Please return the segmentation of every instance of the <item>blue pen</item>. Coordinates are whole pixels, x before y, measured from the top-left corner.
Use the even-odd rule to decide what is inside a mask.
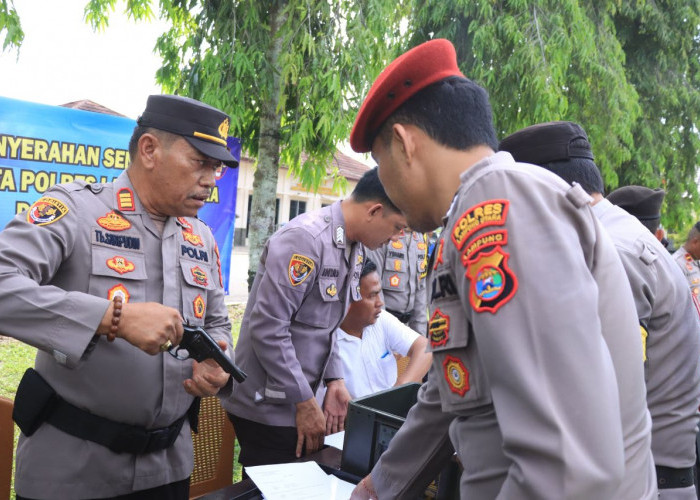
[[[382,359],[389,355],[391,353],[387,350],[381,357],[381,359]]]

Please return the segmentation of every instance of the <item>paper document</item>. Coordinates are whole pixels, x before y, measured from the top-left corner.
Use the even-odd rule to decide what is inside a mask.
[[[261,492],[266,500],[348,500],[354,488],[353,484],[340,480],[335,476],[326,474],[315,462],[293,463],[245,467],[246,472]]]
[[[324,444],[330,446],[334,447],[340,450],[343,450],[343,445],[344,441],[345,431],[340,431],[340,432],[332,434],[325,436],[324,440]]]

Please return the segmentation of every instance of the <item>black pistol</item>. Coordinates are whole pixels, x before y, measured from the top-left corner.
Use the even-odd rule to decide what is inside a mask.
[[[222,369],[228,373],[239,383],[243,382],[246,378],[247,374],[234,364],[231,360],[219,346],[215,340],[201,327],[183,324],[184,331],[181,342],[175,349],[174,355],[180,359],[179,352],[182,348],[188,351],[189,357],[199,362],[209,359],[216,361]]]

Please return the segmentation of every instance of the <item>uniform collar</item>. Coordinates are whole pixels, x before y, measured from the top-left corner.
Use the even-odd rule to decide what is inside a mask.
[[[607,199],[603,198],[599,202],[592,206],[593,211],[597,218],[601,218],[609,211],[615,206]]]

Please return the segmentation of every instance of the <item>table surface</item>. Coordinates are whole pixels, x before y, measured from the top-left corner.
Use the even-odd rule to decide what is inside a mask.
[[[251,479],[244,479],[244,480],[200,497],[201,500],[257,500],[261,498],[260,492]],[[297,461],[301,462],[308,461],[314,461],[324,468],[327,472],[340,471],[340,467],[342,455],[342,451],[333,447],[327,447]]]

